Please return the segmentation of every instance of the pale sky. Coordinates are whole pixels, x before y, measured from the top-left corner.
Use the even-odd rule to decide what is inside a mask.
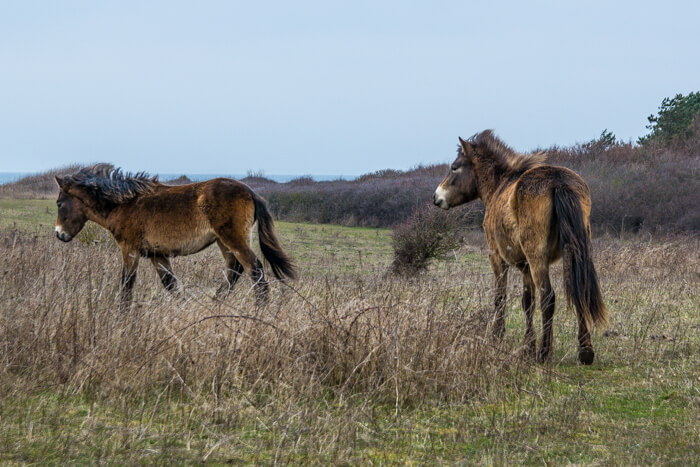
[[[164,1],[0,1],[0,171],[38,171],[70,164],[106,161],[129,170],[168,173],[241,173],[257,169],[269,174],[355,175],[386,168],[405,169],[420,164],[451,162],[459,135],[466,137],[489,127],[518,150],[588,141],[607,128],[626,141],[645,134],[646,116],[656,112],[663,97],[700,90],[700,1],[385,2],[381,1],[255,2],[217,1],[182,2]]]

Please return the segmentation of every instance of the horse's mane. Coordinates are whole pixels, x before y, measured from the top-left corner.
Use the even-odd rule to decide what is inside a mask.
[[[504,172],[511,173],[521,173],[532,168],[544,165],[546,161],[546,154],[543,152],[539,152],[528,155],[518,153],[508,146],[493,134],[493,130],[486,130],[472,136],[469,140],[472,144],[486,149],[490,154],[495,162]]]
[[[115,168],[112,164],[102,163],[86,167],[74,174],[64,177],[64,182],[83,189],[91,195],[99,205],[104,206],[121,204],[131,200],[138,196],[152,192],[156,186],[160,184],[157,176],[151,176],[144,172],[139,172],[134,174],[122,172],[120,168]]]

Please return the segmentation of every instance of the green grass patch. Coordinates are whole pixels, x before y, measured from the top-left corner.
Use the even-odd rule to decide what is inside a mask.
[[[14,227],[21,230],[30,231],[38,231],[46,229],[50,227],[52,231],[56,221],[56,205],[55,200],[27,200],[5,199],[0,198],[0,228]]]
[[[294,257],[299,263],[319,265],[327,270],[331,269],[341,272],[353,271],[358,268],[376,272],[376,268],[390,263],[392,255],[391,244],[391,233],[390,229],[336,226],[338,225],[292,223],[279,221],[275,223],[284,248],[294,252]]]

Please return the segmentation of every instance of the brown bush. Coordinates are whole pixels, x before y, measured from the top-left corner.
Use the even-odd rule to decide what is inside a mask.
[[[394,255],[392,270],[395,274],[414,275],[425,270],[432,259],[439,259],[460,246],[460,231],[465,228],[462,216],[458,211],[446,212],[434,206],[424,205],[414,211],[409,219],[394,227],[392,235],[392,244]]]
[[[569,167],[579,173],[589,185],[593,204],[591,218],[594,229],[599,233],[608,232],[618,235],[631,231],[667,233],[700,230],[700,154],[697,148],[699,138],[690,138],[677,148],[656,147],[649,145],[642,147],[618,142],[603,144],[597,141],[567,148],[553,147],[546,150],[550,164]],[[267,198],[273,211],[278,218],[294,221],[380,227],[390,227],[405,222],[414,210],[427,202],[447,170],[447,165],[434,165],[405,172],[389,170],[366,175],[352,181],[310,182],[303,184],[255,184],[254,188]],[[483,219],[483,207],[479,202],[469,206],[456,209],[482,213],[465,217],[464,222],[473,227],[479,227]]]
[[[193,182],[190,178],[183,174],[181,176],[167,180],[164,181],[165,184],[172,185],[182,185],[189,184]]]
[[[679,148],[671,149],[651,145],[639,146],[618,143],[607,147],[592,145],[580,145],[569,148],[551,148],[547,151],[550,164],[567,166],[579,173],[590,187],[592,202],[591,221],[597,232],[609,232],[619,235],[628,231],[636,232],[641,231],[665,233],[700,230],[700,153],[685,152]]]
[[[269,183],[258,180],[243,180],[266,198],[274,215],[278,218],[291,221],[321,223],[330,223],[353,226],[386,227],[396,225],[409,217],[414,209],[424,204],[430,199],[437,184],[447,170],[446,166],[419,167],[406,172],[393,170],[387,170],[368,174],[351,181],[341,180],[317,182],[307,178],[286,183]]]
[[[569,167],[579,173],[591,188],[592,206],[591,221],[596,232],[610,232],[618,235],[630,231],[640,231],[666,233],[700,231],[700,129],[678,147],[668,147],[652,144],[637,146],[604,139],[565,148],[553,147],[546,150],[550,164]],[[447,171],[447,164],[416,167],[409,171],[385,170],[366,175],[351,181],[341,180],[316,182],[308,177],[301,177],[288,183],[280,183],[254,174],[242,180],[266,198],[275,217],[289,221],[336,224],[354,226],[391,227],[406,221],[413,211],[429,201],[436,187]],[[47,198],[57,195],[53,174],[69,172],[77,168],[68,167],[0,186],[0,197],[29,198]],[[473,203],[467,207],[456,208],[475,215],[464,216],[464,222],[473,227],[480,227],[483,217],[483,206],[479,203]],[[699,128],[700,121],[693,124]]]

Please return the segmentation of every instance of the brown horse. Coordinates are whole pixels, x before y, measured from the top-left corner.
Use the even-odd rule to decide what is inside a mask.
[[[274,233],[273,221],[264,200],[243,183],[231,179],[221,178],[180,186],[168,186],[143,173],[126,174],[108,164],[98,164],[81,170],[70,176],[56,178],[60,191],[57,201],[58,215],[55,231],[60,240],[67,242],[77,235],[89,219],[111,232],[121,250],[123,264],[121,278],[121,310],[129,309],[139,259],[144,256],[150,259],[167,291],[175,291],[177,283],[168,258],[196,253],[216,242],[226,261],[226,280],[217,291],[216,297],[225,297],[244,271],[250,273],[254,282],[258,303],[264,302],[269,292],[262,265],[250,246],[253,225],[257,222],[261,250],[277,279],[294,278],[294,267],[289,257],[283,252]]]
[[[536,359],[541,362],[550,360],[552,350],[552,323],[555,306],[555,296],[549,279],[549,265],[563,256],[564,264],[565,291],[569,304],[573,303],[578,319],[579,361],[584,364],[592,364],[594,356],[589,330],[592,325],[604,326],[608,319],[591,256],[590,227],[589,218],[591,203],[589,188],[581,177],[569,169],[545,164],[545,155],[541,153],[527,156],[516,153],[496,138],[491,130],[487,130],[466,141],[459,138],[458,156],[451,166],[450,172],[439,185],[434,195],[434,204],[446,210],[480,197],[486,208],[483,224],[489,247],[489,258],[495,277],[495,302],[494,333],[501,338],[505,331],[504,314],[508,266],[513,265],[521,271],[523,279],[522,305],[526,314],[525,349],[534,358],[536,350],[536,336],[533,326],[535,291],[539,291],[542,314],[542,340]]]

